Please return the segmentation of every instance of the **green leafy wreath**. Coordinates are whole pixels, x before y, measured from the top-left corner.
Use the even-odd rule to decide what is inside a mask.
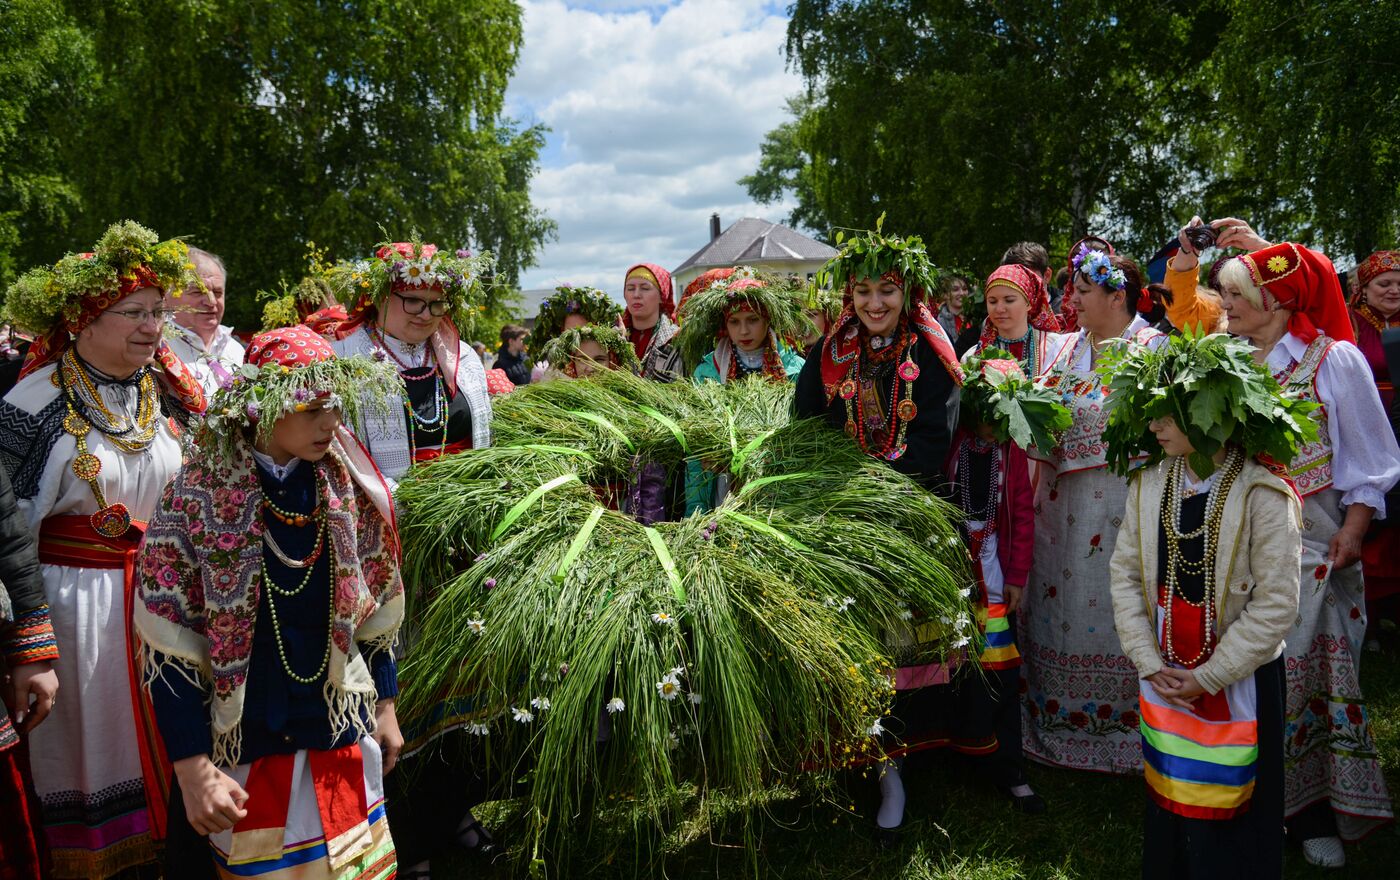
[[[539,350],[562,333],[565,319],[571,314],[581,314],[593,325],[615,326],[621,317],[623,307],[600,289],[586,285],[560,285],[555,293],[542,301],[530,338],[532,349]]]
[[[620,367],[633,373],[640,373],[641,364],[636,355],[634,345],[615,326],[602,324],[590,324],[564,331],[544,345],[540,352],[540,358],[564,372],[585,339],[597,342],[608,354],[616,357]]]
[[[769,328],[779,340],[800,340],[813,330],[813,324],[801,307],[798,289],[788,277],[771,273],[760,273],[747,267],[739,267],[733,276],[719,281],[693,294],[683,305],[679,315],[681,327],[675,343],[681,353],[688,370],[693,370],[709,352],[714,351],[718,335],[723,328],[725,311],[737,302],[744,302],[766,317]]]
[[[742,800],[811,770],[879,752],[871,733],[892,698],[887,672],[896,662],[927,661],[980,646],[968,589],[971,576],[954,509],[816,420],[789,421],[791,389],[770,383],[654,384],[617,370],[588,379],[530,385],[497,401],[495,446],[437,460],[412,470],[398,490],[410,616],[421,630],[404,666],[398,707],[412,749],[435,730],[461,725],[514,774],[532,763],[525,795],[535,849],[563,850],[573,816],[616,795],[646,803],[660,833],[685,798],[724,792]],[[634,477],[643,462],[675,475],[690,458],[731,475],[730,495],[709,512],[648,527],[606,505],[607,487]],[[917,625],[926,647],[892,659],[888,644]],[[601,717],[611,728],[609,749],[596,746]]]

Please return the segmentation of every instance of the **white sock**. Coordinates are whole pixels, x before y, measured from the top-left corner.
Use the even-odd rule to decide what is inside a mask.
[[[900,768],[903,762],[902,758],[885,762],[882,766],[879,784],[882,799],[877,815],[877,824],[880,828],[891,829],[899,827],[902,823],[906,797],[900,774]]]

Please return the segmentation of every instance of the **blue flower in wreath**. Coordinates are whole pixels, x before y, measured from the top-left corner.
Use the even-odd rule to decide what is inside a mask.
[[[1114,291],[1123,290],[1126,285],[1126,277],[1121,269],[1114,267],[1108,254],[1098,250],[1089,250],[1076,257],[1074,261],[1075,270],[1086,278],[1089,282]]]

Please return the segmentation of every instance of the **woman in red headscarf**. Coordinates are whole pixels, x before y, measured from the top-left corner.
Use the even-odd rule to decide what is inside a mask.
[[[1064,346],[1073,341],[1073,334],[1061,333],[1061,321],[1050,308],[1048,293],[1042,276],[1019,264],[1009,264],[998,267],[988,278],[984,288],[984,300],[987,312],[978,344],[965,355],[964,359],[976,356],[986,349],[993,348],[1008,351],[1015,356],[1025,375],[1033,379],[1039,376],[1056,360]]]
[[[1258,357],[1288,391],[1318,404],[1319,437],[1285,466],[1303,502],[1303,555],[1299,615],[1286,639],[1287,703],[1285,806],[1291,835],[1302,840],[1308,862],[1335,867],[1345,864],[1341,840],[1356,840],[1392,819],[1392,808],[1371,734],[1358,674],[1365,624],[1363,579],[1359,565],[1363,538],[1373,517],[1386,516],[1385,494],[1400,480],[1400,455],[1367,362],[1353,341],[1353,328],[1335,269],[1325,255],[1294,243],[1269,244],[1237,217],[1211,221],[1218,234],[1216,246],[1241,248],[1249,253],[1223,261],[1217,276],[1230,332],[1254,343]],[[1178,269],[1189,269],[1196,249],[1186,248],[1172,261]]]
[[[436,245],[417,242],[393,242],[379,246],[372,260],[336,267],[331,278],[353,303],[347,318],[331,329],[332,345],[339,357],[365,355],[390,360],[398,369],[407,390],[400,409],[392,413],[367,415],[365,423],[350,426],[369,450],[382,473],[395,485],[413,464],[446,454],[490,445],[492,411],[482,359],[460,338],[459,327],[469,326],[482,298],[481,275],[491,267],[490,255],[440,251]]]
[[[624,287],[625,311],[622,319],[642,366],[641,377],[663,382],[671,382],[683,377],[682,355],[672,343],[679,328],[674,321],[676,308],[674,300],[670,273],[656,264],[647,263],[634,266],[626,273]]]
[[[129,624],[134,588],[132,564],[146,525],[167,482],[181,466],[180,422],[205,409],[202,387],[163,343],[162,326],[169,316],[167,294],[197,283],[185,244],[177,240],[159,241],[155,233],[129,221],[109,228],[91,253],[67,255],[55,265],[32,270],[12,285],[6,297],[7,318],[38,333],[18,382],[0,405],[0,454],[27,524],[37,534],[47,606],[33,623],[52,636],[64,661],[55,668],[64,702],[56,704],[41,736],[31,740],[31,761],[56,877],[104,878],[153,859],[165,830],[167,768],[139,682]]]

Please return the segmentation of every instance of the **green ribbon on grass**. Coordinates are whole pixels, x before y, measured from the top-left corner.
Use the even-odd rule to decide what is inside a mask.
[[[811,552],[810,548],[794,538],[782,532],[769,524],[734,510],[726,508],[719,511],[718,515],[734,519],[741,523],[779,540],[802,552]]]
[[[606,418],[598,414],[584,411],[575,411],[569,410],[570,414],[590,421],[611,432],[621,439],[630,451],[635,452],[635,446],[625,433],[619,429],[616,425]]]
[[[584,524],[571,542],[554,575],[555,581],[561,583],[565,580],[568,572],[589,541],[600,519],[605,512],[605,508],[601,506],[596,506]]]
[[[684,434],[676,422],[650,406],[640,405],[639,410],[659,423],[668,428],[684,452],[688,455],[689,451],[687,442]]]
[[[655,528],[648,526],[643,529],[670,582],[674,596],[682,603],[686,602],[687,596],[674,562],[664,541],[660,534]]]
[[[570,473],[558,477],[535,488],[523,499],[511,508],[491,534],[490,540],[495,541],[532,505],[547,493],[568,483],[579,480],[577,473]]]

